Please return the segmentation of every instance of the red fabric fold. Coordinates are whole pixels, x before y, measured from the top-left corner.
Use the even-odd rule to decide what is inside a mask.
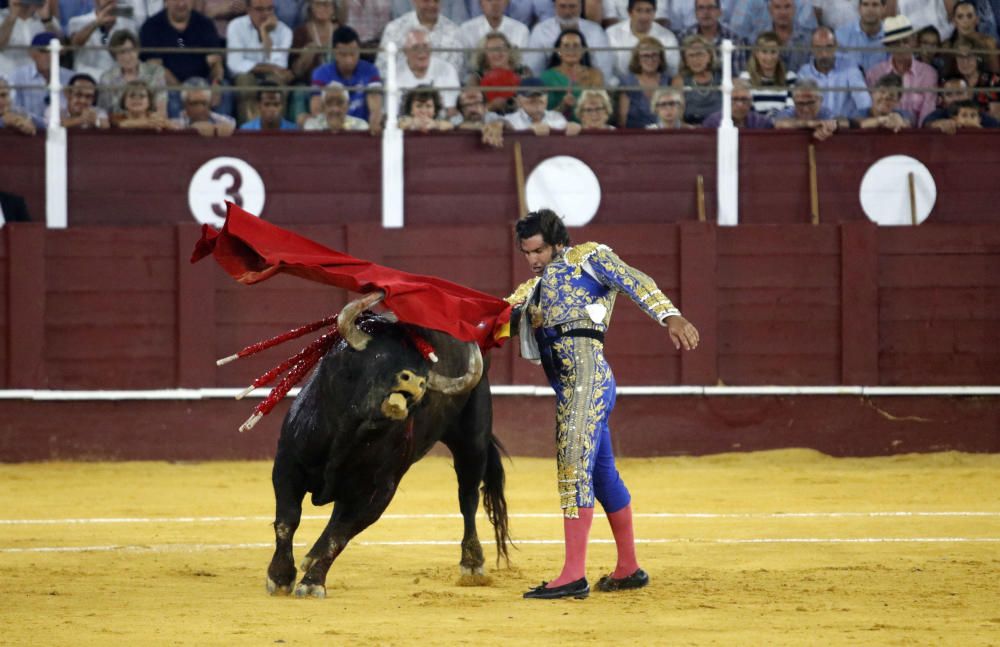
[[[227,273],[240,282],[248,285],[264,281],[279,272],[361,293],[382,290],[387,295],[382,303],[399,317],[400,321],[445,332],[463,341],[476,341],[483,350],[501,345],[505,338],[499,332],[510,318],[510,305],[501,299],[436,277],[407,273],[344,254],[262,220],[231,203],[227,203],[227,217],[221,232],[203,224],[201,239],[197,242],[191,258],[192,264],[211,254]]]

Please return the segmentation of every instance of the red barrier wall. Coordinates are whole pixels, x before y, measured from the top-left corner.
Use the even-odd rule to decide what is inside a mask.
[[[302,224],[380,223],[381,141],[366,134],[323,135],[310,133],[239,133],[229,138],[203,138],[191,133],[69,132],[69,209],[71,225],[157,225],[191,221],[186,195],[192,175],[205,162],[218,156],[235,156],[248,162],[260,173],[268,194],[263,215],[276,222]],[[573,137],[509,135],[504,150],[482,146],[474,133],[407,134],[405,141],[405,208],[407,225],[455,224],[505,225],[518,210],[512,144],[521,143],[526,174],[541,160],[557,155],[577,156],[593,169],[603,187],[601,209],[593,224],[686,222],[696,218],[696,176],[704,178],[708,220],[715,220],[716,138],[714,131],[651,132],[626,130]],[[987,131],[946,136],[935,132],[913,131],[898,133],[844,132],[824,142],[814,142],[806,132],[742,132],[740,136],[740,221],[746,224],[809,223],[808,148],[815,146],[821,218],[826,223],[865,220],[858,198],[861,178],[872,163],[887,155],[907,154],[925,163],[936,181],[938,196],[932,223],[992,222],[996,215],[997,191],[995,178],[1000,176],[1000,133]],[[44,221],[44,140],[0,132],[0,189],[25,194],[34,219]]]

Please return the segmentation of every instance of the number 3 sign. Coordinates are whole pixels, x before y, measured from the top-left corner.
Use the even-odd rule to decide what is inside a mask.
[[[194,174],[189,185],[188,200],[191,213],[198,222],[221,228],[225,217],[225,202],[229,201],[254,214],[261,214],[265,201],[265,189],[262,179],[255,169],[243,160],[232,157],[216,157],[203,164]]]

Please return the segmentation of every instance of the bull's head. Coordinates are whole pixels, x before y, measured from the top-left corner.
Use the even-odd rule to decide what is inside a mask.
[[[436,391],[446,395],[456,395],[469,392],[479,383],[483,372],[483,359],[477,343],[471,342],[467,344],[468,350],[468,363],[466,373],[458,377],[449,377],[430,370],[426,379],[409,370],[404,369],[395,375],[395,383],[391,388],[388,397],[381,403],[381,410],[387,417],[397,420],[404,420],[409,414],[409,407],[421,400],[426,390]],[[384,298],[384,293],[378,290],[347,304],[338,316],[338,329],[341,335],[353,349],[360,351],[365,349],[372,337],[355,325],[355,319],[360,313],[376,304]]]

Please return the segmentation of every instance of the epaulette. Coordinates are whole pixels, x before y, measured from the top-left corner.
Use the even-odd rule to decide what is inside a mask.
[[[516,305],[522,303],[528,299],[540,279],[536,277],[524,282],[517,287],[513,293],[504,299],[506,301],[511,304]]]
[[[564,253],[564,257],[567,264],[575,267],[581,265],[589,259],[589,257],[599,250],[611,251],[611,247],[595,242],[587,242],[574,246]]]

